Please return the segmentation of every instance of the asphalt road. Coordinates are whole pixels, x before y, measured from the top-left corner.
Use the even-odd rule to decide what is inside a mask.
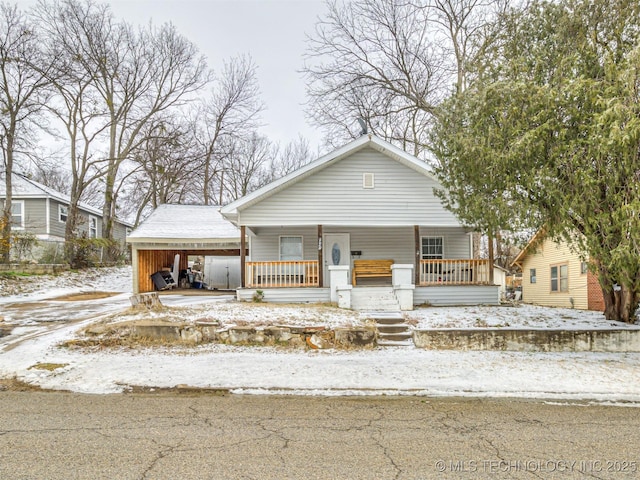
[[[507,400],[360,397],[343,398],[244,396],[165,393],[95,396],[59,393],[1,391],[0,396],[0,479],[375,479],[574,478],[640,478],[640,416],[637,408],[628,408]]]

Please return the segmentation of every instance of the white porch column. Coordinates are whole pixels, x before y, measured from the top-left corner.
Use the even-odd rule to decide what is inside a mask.
[[[344,287],[349,286],[349,265],[328,265],[330,285],[329,283],[331,294],[331,303],[338,303],[338,288],[344,291]],[[350,303],[350,290],[349,292],[349,305]]]
[[[392,284],[396,298],[402,311],[413,310],[414,291],[415,287],[412,281],[413,279],[412,275],[413,265],[409,264],[394,264],[391,266],[392,274]]]

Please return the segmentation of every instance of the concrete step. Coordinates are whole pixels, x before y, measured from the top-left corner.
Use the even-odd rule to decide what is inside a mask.
[[[407,340],[395,341],[393,340],[379,339],[377,343],[378,346],[385,347],[413,347],[414,345],[413,340],[411,339]]]
[[[382,334],[403,333],[409,331],[409,326],[405,324],[395,324],[391,325],[387,324],[379,324],[378,322],[377,327],[378,331]]]
[[[377,325],[387,325],[391,326],[398,325],[403,325],[405,320],[401,317],[392,317],[386,318],[372,317],[370,318],[374,318]]]
[[[407,332],[403,333],[399,333],[379,335],[379,340],[386,341],[412,341],[413,335],[411,332]]]
[[[352,309],[360,311],[373,310],[390,312],[395,311],[399,311],[399,305],[391,287],[386,287],[357,287],[352,290],[351,297],[351,305]]]

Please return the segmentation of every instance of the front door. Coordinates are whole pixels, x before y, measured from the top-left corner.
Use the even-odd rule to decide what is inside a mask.
[[[323,249],[324,269],[323,276],[325,285],[329,285],[329,277],[328,266],[333,265],[345,265],[350,266],[350,237],[348,233],[332,233],[330,234],[325,234],[323,241]]]

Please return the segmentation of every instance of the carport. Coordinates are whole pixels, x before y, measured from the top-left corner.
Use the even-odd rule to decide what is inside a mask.
[[[189,257],[205,257],[205,267],[209,261],[208,269],[205,273],[205,284],[210,276],[212,280],[217,279],[215,284],[209,284],[210,288],[235,288],[233,279],[240,276],[240,231],[220,215],[218,206],[172,205],[166,204],[160,206],[127,237],[127,242],[132,246],[132,262],[133,292],[137,294],[156,290],[150,276],[156,272],[173,268],[176,255],[179,255],[178,268],[181,272],[189,268]]]

